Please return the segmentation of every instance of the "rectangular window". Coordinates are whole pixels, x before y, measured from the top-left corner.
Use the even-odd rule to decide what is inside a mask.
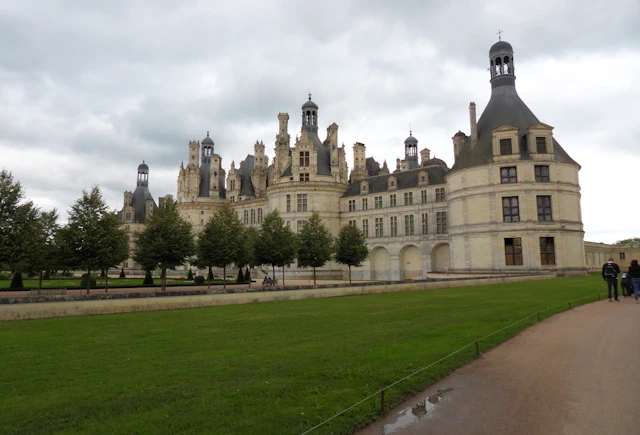
[[[422,219],[421,226],[422,224],[422,235],[427,235],[428,233],[428,214],[426,213],[422,213],[421,217]]]
[[[437,234],[445,234],[448,232],[447,223],[447,212],[436,212],[436,222],[437,226],[436,230]]]
[[[291,195],[286,195],[286,212],[291,212]]]
[[[506,167],[500,169],[501,183],[504,184],[513,183],[517,183],[517,171],[516,167]]]
[[[535,166],[534,168],[535,172],[535,178],[536,182],[548,182],[550,181],[549,176],[549,166],[543,165],[539,166]]]
[[[544,137],[536,137],[536,147],[537,153],[547,153],[546,138]]]
[[[382,196],[376,196],[375,199],[375,209],[381,209],[382,207]]]
[[[519,213],[519,206],[518,197],[502,197],[503,215],[503,222],[520,222]]]
[[[310,166],[309,151],[300,151],[300,162],[299,166],[306,167]]]
[[[362,201],[362,210],[368,210],[368,200],[367,198],[363,198]]]
[[[413,199],[412,192],[405,192],[404,195],[404,205],[412,205],[413,203]]]
[[[369,237],[368,224],[368,219],[363,219],[362,224],[362,230],[363,232],[365,237],[367,238]]]
[[[307,194],[297,194],[297,211],[300,212],[307,212]]]
[[[396,207],[397,203],[396,196],[396,194],[390,194],[390,202],[389,206],[392,207]]]
[[[436,188],[436,202],[442,202],[446,201],[445,188]]]
[[[383,237],[384,233],[384,231],[383,218],[375,218],[375,233],[376,237]]]
[[[422,190],[421,193],[421,202],[422,204],[426,204],[427,202],[427,190]]]
[[[554,265],[556,264],[555,260],[555,256],[554,237],[540,237],[540,247],[541,265]]]
[[[310,178],[309,177],[309,173],[300,173],[299,179],[304,182],[308,182]]]
[[[251,220],[250,218],[251,224],[255,224],[256,220],[256,214],[255,209],[252,209],[250,212]]]
[[[624,252],[620,252],[619,255],[619,259],[621,260],[625,260],[626,258],[626,253]]]
[[[260,207],[258,210],[258,223],[261,224],[263,219],[263,211]]]
[[[392,216],[390,219],[390,236],[392,237],[396,237],[397,235],[397,218],[396,216]]]
[[[523,265],[521,238],[504,238],[505,252],[505,264],[508,266],[519,266]]]
[[[297,231],[298,233],[306,226],[307,222],[306,220],[300,220],[298,221],[297,222]]]
[[[243,222],[246,226],[248,223],[249,219],[249,215],[248,210],[244,210],[243,217]]]
[[[411,236],[415,234],[414,219],[414,215],[405,215],[405,236]]]
[[[505,139],[500,139],[500,155],[511,155],[512,153],[512,142],[511,138],[507,138]]]
[[[348,226],[349,225],[355,227],[356,227],[356,221],[354,220],[349,220]]]
[[[551,196],[537,196],[537,205],[538,221],[547,222],[552,220]]]
[[[356,210],[356,201],[354,200],[349,200],[348,203],[348,208],[349,212],[352,212]]]
[[[127,212],[126,215],[126,219],[127,221],[131,220],[131,212]]]

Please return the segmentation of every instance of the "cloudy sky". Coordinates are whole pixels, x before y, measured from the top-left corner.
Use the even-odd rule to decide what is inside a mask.
[[[292,137],[300,127],[300,108],[310,90],[318,107],[322,129],[334,121],[340,126],[339,140],[345,143],[351,168],[353,142],[365,142],[368,155],[395,166],[411,124],[420,146],[453,165],[452,135],[459,130],[469,133],[468,103],[475,100],[480,115],[490,96],[488,51],[502,28],[503,38],[514,45],[518,93],[541,121],[554,126],[554,136],[580,165],[583,216],[587,240],[607,242],[640,235],[639,169],[640,165],[640,4],[639,0],[550,1],[412,1],[351,0],[307,2],[289,1],[139,1],[111,0],[107,2],[0,0],[0,167],[10,170],[25,186],[29,197],[44,209],[56,207],[64,214],[83,189],[99,184],[112,208],[121,208],[123,191],[135,189],[136,167],[143,159],[150,165],[150,189],[155,197],[175,192],[179,162],[186,160],[188,140],[204,138],[209,129],[226,168],[253,152],[255,140],[263,140],[272,159],[278,112],[289,112]]]

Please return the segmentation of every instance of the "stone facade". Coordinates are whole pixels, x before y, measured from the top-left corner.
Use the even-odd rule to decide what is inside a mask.
[[[521,100],[515,89],[513,50],[510,44],[500,40],[490,50],[491,98],[480,118],[476,121],[476,103],[469,105],[470,124],[469,135],[459,131],[452,137],[455,162],[451,168],[425,148],[418,152],[418,140],[411,132],[404,143],[404,159],[397,159],[394,172],[390,172],[386,160],[381,167],[375,159],[366,155],[366,144],[356,143],[353,147],[353,170],[348,173],[344,144],[338,145],[338,125],[332,122],[323,141],[318,136],[319,109],[310,97],[302,106],[302,126],[292,145],[289,130],[289,114],[278,113],[278,132],[274,145],[275,157],[270,164],[262,141],[256,142],[253,155],[248,155],[237,167],[233,161],[226,179],[221,157],[214,153],[214,144],[208,133],[204,140],[188,142],[188,164],[180,166],[177,185],[177,203],[180,211],[199,231],[214,212],[226,201],[230,202],[245,225],[259,226],[267,212],[277,209],[296,233],[316,211],[334,236],[343,225],[355,225],[365,232],[372,253],[362,267],[353,269],[353,279],[390,280],[424,279],[429,271],[472,273],[515,273],[548,272],[563,274],[584,274],[587,267],[580,202],[579,166],[560,145],[553,134],[553,127],[540,121]],[[330,262],[318,275],[328,277],[344,277],[346,268]],[[308,277],[312,271],[291,265],[286,271],[289,277]]]
[[[631,247],[618,245],[589,242],[585,242],[585,246],[586,262],[587,266],[590,271],[601,271],[602,266],[611,258],[618,264],[623,272],[627,271],[633,259],[640,261],[640,247]]]

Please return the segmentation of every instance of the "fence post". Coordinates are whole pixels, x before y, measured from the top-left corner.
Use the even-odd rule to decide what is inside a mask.
[[[477,340],[475,343],[476,347],[476,352],[478,357],[480,355],[479,348],[479,344]]]
[[[385,389],[381,390],[381,399],[380,397],[381,403],[381,413],[384,413],[384,402],[385,394],[384,390]]]

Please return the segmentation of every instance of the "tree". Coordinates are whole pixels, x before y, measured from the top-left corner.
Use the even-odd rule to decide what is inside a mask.
[[[369,252],[364,234],[364,233],[355,226],[348,225],[341,228],[339,235],[336,241],[336,249],[335,258],[336,262],[349,266],[349,282],[351,285],[351,267],[359,267],[363,261],[367,259]]]
[[[255,247],[256,259],[257,264],[271,264],[275,279],[275,267],[282,267],[283,271],[283,285],[285,284],[284,279],[284,266],[291,264],[295,260],[297,248],[296,236],[284,222],[277,209],[276,209],[265,216]]]
[[[193,277],[194,277],[192,270],[192,269],[190,266],[187,278],[187,280],[192,281],[193,281]]]
[[[91,276],[91,271],[103,267],[109,263],[112,253],[111,245],[115,237],[112,231],[121,231],[117,226],[110,224],[117,218],[114,213],[109,211],[98,186],[94,186],[90,192],[84,191],[82,197],[75,202],[70,211],[67,225],[59,230],[59,241],[64,263],[70,267],[86,270],[87,276]],[[90,291],[90,278],[86,282],[87,295]]]
[[[304,267],[312,267],[313,271],[314,285],[316,285],[316,268],[324,266],[331,258],[333,245],[333,238],[329,231],[323,223],[318,213],[314,212],[311,217],[298,235],[298,265]]]
[[[126,277],[124,270],[124,267],[122,267],[121,270],[119,277],[121,279],[125,279]]]
[[[168,198],[151,215],[144,230],[137,234],[136,248],[133,259],[149,271],[159,266],[161,273],[161,285],[162,291],[166,291],[166,271],[186,263],[193,254],[195,249],[192,229],[192,225],[180,216],[174,201]]]
[[[234,262],[236,266],[242,269],[242,267],[247,266],[254,267],[258,265],[256,254],[256,245],[259,233],[254,227],[247,227],[243,229],[242,245],[238,252],[238,256]],[[247,267],[247,273],[243,275],[244,282],[249,284],[249,288],[251,285],[250,274]]]
[[[34,243],[28,255],[29,268],[38,273],[39,279],[38,289],[42,289],[43,272],[46,271],[48,276],[50,270],[58,266],[59,256],[59,249],[56,237],[60,228],[57,221],[58,217],[57,209],[39,213],[36,223],[36,231]]]
[[[102,258],[101,267],[104,271],[105,283],[105,292],[108,292],[108,277],[109,269],[125,261],[129,256],[129,239],[127,231],[123,228],[116,213],[110,213],[105,215],[101,222],[105,236],[105,252]]]
[[[616,245],[619,245],[627,247],[640,247],[640,237],[634,237],[636,238],[632,238],[621,240],[616,242]]]
[[[7,264],[14,274],[10,288],[22,288],[22,281],[21,276],[18,278],[15,274],[21,273],[23,268],[28,268],[29,255],[33,249],[33,245],[37,240],[39,211],[31,201],[24,202],[25,197],[21,182],[14,182],[12,174],[4,169],[0,173],[0,264]]]
[[[236,281],[237,284],[241,284],[245,283],[244,274],[242,271],[242,268],[239,268],[238,271],[238,275]]]
[[[197,246],[197,254],[200,262],[210,267],[214,266],[223,268],[223,287],[226,291],[226,268],[238,259],[238,252],[242,247],[243,228],[237,214],[227,202],[209,219],[199,236]]]

